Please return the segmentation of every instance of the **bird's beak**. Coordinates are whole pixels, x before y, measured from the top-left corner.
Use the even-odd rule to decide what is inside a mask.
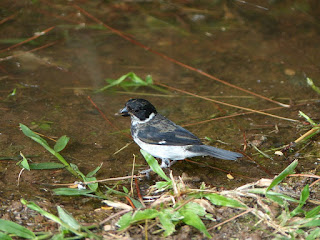
[[[124,116],[130,116],[129,112],[128,111],[127,107],[124,107],[120,112],[121,115]]]

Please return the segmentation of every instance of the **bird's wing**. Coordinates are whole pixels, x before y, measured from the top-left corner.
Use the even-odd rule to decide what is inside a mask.
[[[136,136],[142,141],[150,144],[161,145],[202,145],[200,139],[190,132],[182,127],[177,125],[168,119],[159,114],[157,114],[151,121],[146,123],[139,126],[139,130]]]

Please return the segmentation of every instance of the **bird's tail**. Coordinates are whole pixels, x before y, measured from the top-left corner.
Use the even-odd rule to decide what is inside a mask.
[[[227,160],[237,160],[237,158],[243,157],[243,155],[239,153],[226,150],[206,145],[192,145],[188,150],[193,151],[191,152],[199,153],[199,155],[207,156],[211,156],[217,158]]]

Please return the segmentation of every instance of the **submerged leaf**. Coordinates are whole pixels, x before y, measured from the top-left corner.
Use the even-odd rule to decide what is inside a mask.
[[[65,135],[59,138],[54,146],[54,150],[57,152],[59,152],[63,150],[66,146],[70,139],[70,138]]]

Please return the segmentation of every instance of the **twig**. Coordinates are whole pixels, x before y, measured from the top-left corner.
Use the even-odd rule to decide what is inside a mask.
[[[279,116],[268,113],[263,112],[258,110],[254,110],[249,108],[238,106],[231,104],[215,100],[199,95],[183,90],[172,87],[158,82],[157,82],[154,84],[161,86],[177,91],[199,98],[209,101],[219,104],[235,108],[245,110],[250,112],[257,113],[268,116],[284,120],[294,122],[299,122],[299,120],[292,119]]]
[[[112,123],[105,115],[100,109],[93,101],[90,96],[87,96],[87,97],[91,103],[99,112],[102,117],[106,120],[109,125],[119,131],[121,130],[116,126],[112,124]],[[132,137],[129,134],[123,133],[125,135],[130,138]]]
[[[10,16],[5,18],[0,21],[0,25],[4,23],[9,20],[13,19],[18,13],[15,13],[11,15]]]
[[[45,31],[40,32],[40,34],[34,35],[34,36],[27,39],[21,42],[16,44],[4,49],[0,50],[0,53],[7,51],[8,51],[21,45],[37,38],[47,33],[56,27],[54,26],[52,27],[51,27],[47,29],[43,30]]]
[[[214,226],[208,229],[208,231],[209,231],[218,227],[225,224],[226,223],[227,223],[239,217],[248,213],[252,211],[254,209],[247,209],[247,210],[227,220],[221,223],[217,224]]]
[[[146,207],[146,205],[144,204],[142,196],[140,190],[138,182],[138,180],[139,179],[135,178],[135,182],[137,193],[139,200],[144,207],[145,209]]]
[[[114,33],[136,45],[137,45],[148,51],[153,53],[163,58],[188,69],[194,71],[211,79],[219,82],[228,86],[239,90],[250,94],[263,99],[274,103],[284,107],[289,107],[289,105],[281,103],[256,93],[250,91],[232,84],[222,80],[209,74],[204,72],[199,69],[190,66],[176,60],[162,53],[158,52],[128,36],[116,29],[111,27],[89,13],[77,5],[73,5],[73,6],[95,22],[102,25]]]
[[[131,176],[132,176],[130,184],[130,189],[131,187],[130,193],[132,197],[133,195],[133,181],[134,177],[133,179],[134,174],[135,160],[135,154],[133,154],[133,161],[132,168],[132,172]]]
[[[59,41],[53,41],[55,42],[48,43],[44,45],[33,49],[29,51],[24,52],[13,55],[8,56],[3,58],[0,58],[0,62],[12,59],[12,58],[20,56],[30,52],[33,52],[41,49],[46,48],[53,45],[57,43]]]
[[[99,225],[103,225],[104,224],[110,220],[118,216],[126,213],[130,211],[131,210],[124,209],[126,210],[123,210],[114,214],[103,220],[99,223]]]

